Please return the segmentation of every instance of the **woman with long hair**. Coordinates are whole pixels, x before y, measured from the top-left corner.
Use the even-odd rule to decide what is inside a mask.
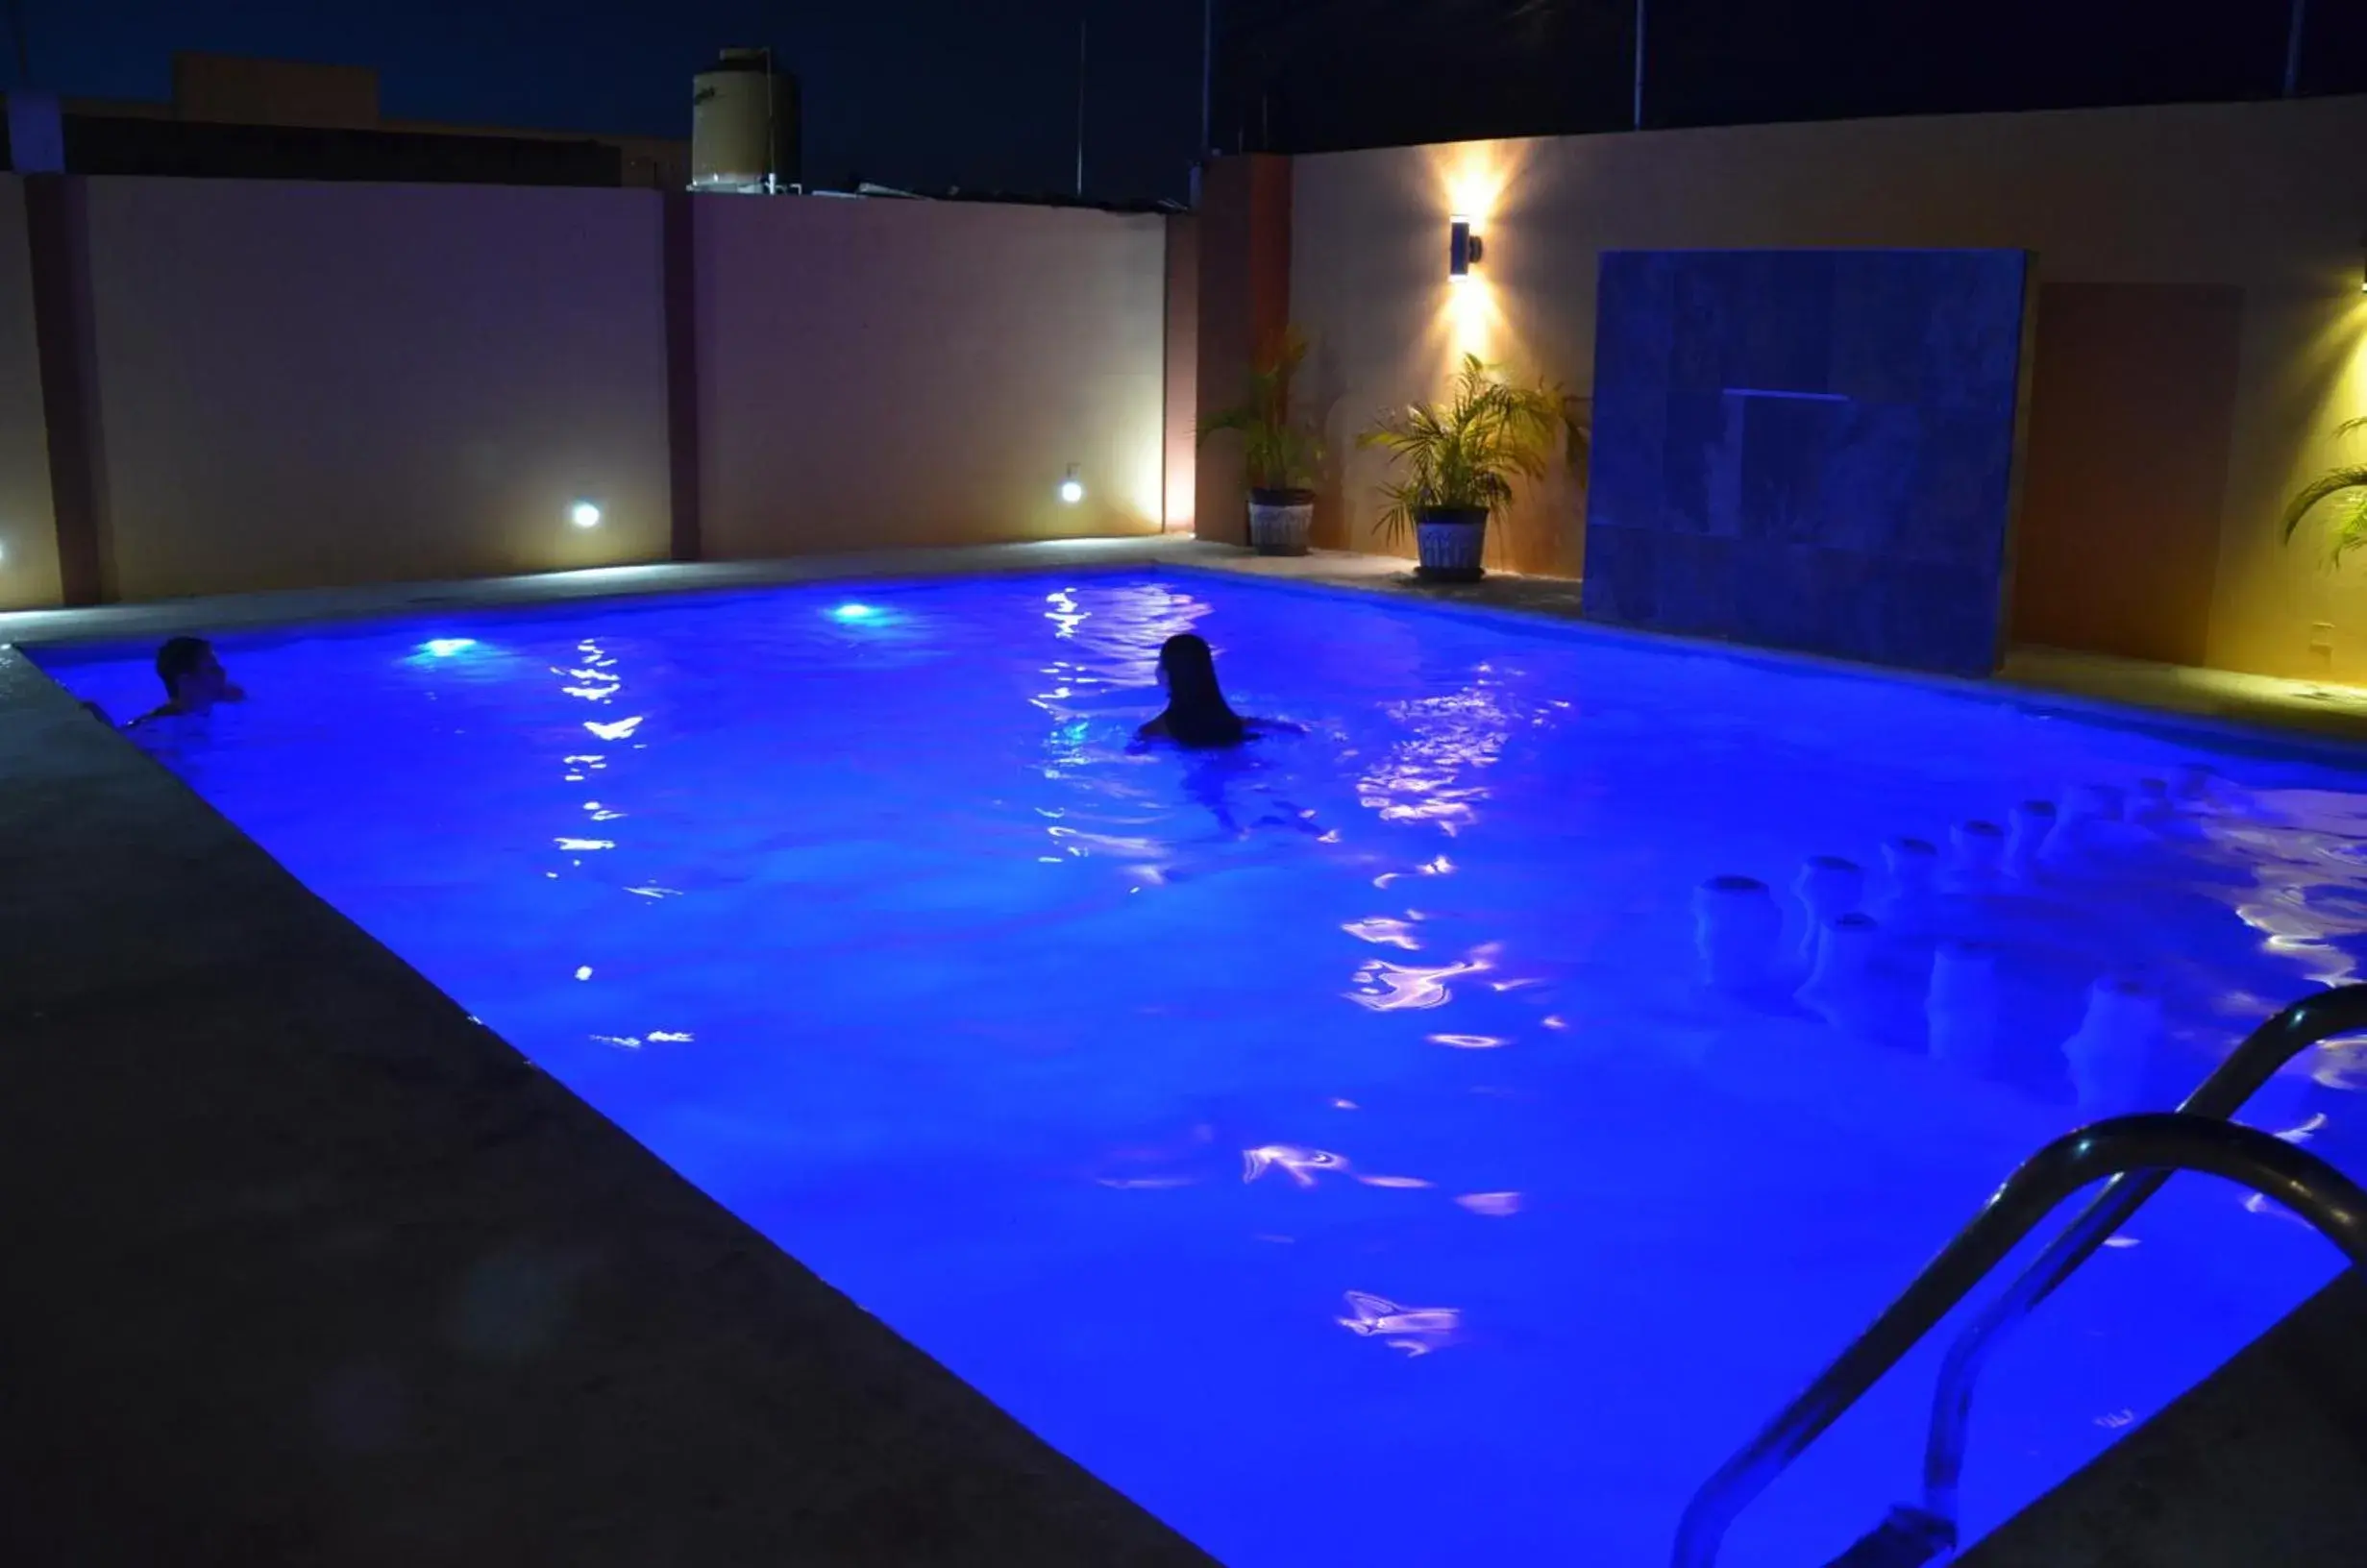
[[[1165,711],[1138,730],[1137,747],[1161,741],[1203,754],[1230,751],[1245,742],[1267,735],[1306,733],[1300,726],[1286,722],[1245,718],[1234,711],[1221,694],[1209,645],[1197,635],[1187,633],[1171,636],[1161,648],[1157,668],[1170,698]],[[1288,827],[1319,837],[1313,816],[1271,795],[1270,787],[1254,781],[1260,766],[1249,759],[1206,755],[1185,769],[1184,789],[1211,812],[1225,831],[1245,838],[1248,831],[1235,813],[1230,792],[1237,783],[1250,790],[1260,815],[1251,825]]]
[[[1137,732],[1144,740],[1166,739],[1188,748],[1215,748],[1235,746],[1253,735],[1253,727],[1229,706],[1219,684],[1209,645],[1196,634],[1181,633],[1167,638],[1158,656],[1158,674],[1170,698],[1165,710]]]

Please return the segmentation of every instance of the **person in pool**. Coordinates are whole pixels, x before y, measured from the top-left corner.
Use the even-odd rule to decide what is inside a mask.
[[[1186,748],[1210,749],[1232,747],[1264,734],[1297,733],[1297,726],[1279,722],[1245,719],[1233,711],[1220,691],[1209,645],[1196,634],[1179,633],[1167,639],[1160,649],[1157,672],[1170,696],[1166,710],[1137,730],[1140,741],[1167,740]]]
[[[168,695],[165,703],[131,723],[134,728],[169,718],[202,715],[220,703],[244,700],[244,691],[231,681],[209,641],[199,638],[180,635],[165,642],[156,653],[156,671]]]

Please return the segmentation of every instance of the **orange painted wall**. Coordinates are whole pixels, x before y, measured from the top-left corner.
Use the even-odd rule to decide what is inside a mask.
[[[1289,319],[1292,300],[1293,159],[1261,155],[1217,159],[1205,167],[1199,211],[1199,275],[1197,419],[1239,402],[1249,372],[1262,351],[1277,341]],[[1228,437],[1213,440],[1198,450],[1196,471],[1195,531],[1201,538],[1240,544],[1247,537],[1245,476],[1239,440]]]
[[[666,553],[669,521],[657,196],[629,191],[111,179],[88,183],[91,275],[112,578],[120,598],[474,576],[655,559]],[[606,513],[599,528],[572,527],[567,511],[581,497]]]
[[[2011,622],[2012,641],[2198,665],[2206,658],[2240,362],[2243,296],[2231,285],[2055,282],[2038,290]]]
[[[980,204],[712,197],[697,200],[703,531],[710,555],[745,556],[1155,531],[1164,514],[1167,220],[1161,217]],[[1064,505],[1056,492],[1071,463],[1088,491],[1082,505]]]
[[[2210,663],[2242,670],[2367,679],[2367,566],[2328,575],[2312,551],[2281,549],[2271,526],[2285,489],[2335,457],[2330,428],[2348,413],[2367,413],[2367,296],[2360,292],[2367,170],[2354,155],[2367,134],[2367,98],[1697,130],[1408,148],[1299,158],[1293,165],[1291,313],[1317,339],[1311,378],[1340,466],[1324,499],[1349,544],[1368,545],[1378,463],[1349,441],[1379,408],[1437,392],[1455,355],[1467,347],[1590,391],[1596,257],[1607,248],[1998,245],[2034,251],[2039,282],[2205,284],[2241,291],[2242,331],[2225,488],[2215,502],[2215,563],[2202,645]],[[1533,496],[1512,517],[1499,563],[1569,573],[1582,569],[1583,499],[1565,478]],[[1445,278],[1446,220],[1458,210],[1475,216],[1489,250],[1476,281],[1454,286]],[[2310,626],[2334,625],[2330,657],[2310,653]],[[2127,533],[2117,520],[2097,533],[2107,543]]]
[[[17,177],[0,174],[0,609],[56,604],[59,586],[42,399],[37,367],[22,182]]]

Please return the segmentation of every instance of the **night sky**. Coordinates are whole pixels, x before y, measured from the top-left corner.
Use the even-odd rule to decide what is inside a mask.
[[[688,136],[691,78],[724,46],[770,44],[803,82],[807,176],[832,184],[853,176],[887,183],[1058,193],[1073,186],[1077,0],[21,0],[35,76],[65,96],[169,98],[172,52],[193,50],[373,65],[381,71],[382,111],[389,118]],[[1200,0],[1082,0],[1091,16],[1089,188],[1105,197],[1183,196],[1200,123]],[[0,63],[0,82],[13,81],[13,61]]]
[[[901,185],[1057,193],[1073,183],[1077,16],[1091,16],[1088,187],[1098,198],[1184,197],[1200,125],[1200,0],[20,0],[37,84],[71,96],[168,97],[172,51],[189,49],[376,65],[389,118],[687,135],[689,79],[722,45],[771,43],[804,82],[807,177],[830,184],[858,177]],[[1653,0],[1652,121],[1684,124],[1935,110],[2273,96],[2280,86],[2289,0]],[[1617,128],[1628,119],[1630,0],[1223,0],[1218,143],[1298,150],[1479,135]],[[2367,0],[2310,0],[2305,90],[2367,90]]]

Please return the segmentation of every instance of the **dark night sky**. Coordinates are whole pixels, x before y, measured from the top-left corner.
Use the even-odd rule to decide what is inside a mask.
[[[1073,179],[1076,17],[1089,12],[1094,34],[1088,185],[1100,198],[1182,197],[1199,131],[1200,0],[20,0],[39,84],[71,96],[167,97],[172,51],[194,49],[377,65],[388,116],[560,129],[687,135],[689,78],[723,45],[771,42],[805,82],[806,173],[817,180],[1058,192]],[[1654,0],[1653,118],[1660,124],[2274,95],[2281,68],[2287,0]],[[1261,123],[1285,150],[1492,134],[1613,128],[1626,123],[1630,0],[1221,0],[1227,58],[1218,112],[1219,144],[1256,143]],[[2306,90],[2367,89],[2367,0],[2310,0]]]
[[[172,51],[198,50],[373,65],[381,70],[382,108],[388,116],[489,125],[688,135],[690,79],[723,46],[770,43],[803,81],[807,174],[833,183],[852,174],[881,182],[1057,192],[1073,185],[1077,20],[1081,3],[1092,18],[1088,186],[1101,197],[1183,195],[1201,116],[1199,0],[20,0],[39,85],[69,96],[168,98]],[[0,83],[14,79],[11,61],[0,64]]]

